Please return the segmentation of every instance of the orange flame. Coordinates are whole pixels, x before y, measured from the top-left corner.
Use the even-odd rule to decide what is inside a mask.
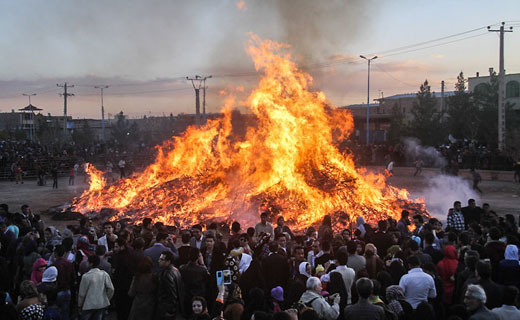
[[[353,118],[348,111],[331,107],[323,92],[311,92],[312,78],[298,69],[287,52],[288,46],[252,35],[247,51],[252,56],[256,68],[265,74],[247,101],[257,121],[256,126],[249,127],[244,139],[239,139],[233,132],[231,108],[236,104],[232,95],[227,97],[223,118],[210,120],[202,127],[189,127],[181,137],[176,137],[158,147],[157,159],[142,172],[111,185],[106,185],[101,173],[90,166],[91,186],[75,202],[75,208],[83,212],[99,211],[104,208],[113,208],[116,213],[113,219],[128,217],[134,220],[150,217],[168,224],[178,223],[183,225],[214,220],[237,220],[244,223],[257,222],[259,211],[268,209],[275,214],[280,214],[299,229],[313,224],[329,213],[337,223],[361,215],[369,222],[388,217],[398,218],[403,204],[408,202],[408,191],[386,185],[385,176],[355,168],[351,155],[340,153],[334,143],[348,137],[353,129]]]
[[[236,4],[237,9],[242,11],[246,11],[247,9],[247,7],[245,1],[241,0],[242,1],[238,1]]]

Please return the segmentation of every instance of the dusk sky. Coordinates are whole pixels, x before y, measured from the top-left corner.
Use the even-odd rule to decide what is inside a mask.
[[[100,97],[95,85],[109,85],[105,92],[105,113],[114,114],[122,110],[132,118],[152,115],[194,113],[194,91],[186,76],[213,75],[207,83],[207,111],[218,112],[223,104],[223,97],[217,94],[221,89],[242,86],[250,90],[258,80],[252,61],[245,51],[250,31],[263,38],[290,44],[293,57],[315,79],[313,89],[323,91],[335,106],[366,102],[367,63],[358,56],[375,54],[380,57],[373,62],[371,74],[371,97],[416,92],[423,81],[428,78],[434,91],[440,91],[440,80],[446,81],[446,90],[452,90],[458,73],[462,70],[466,76],[487,75],[489,66],[498,71],[499,38],[497,33],[487,32],[486,25],[496,29],[502,20],[515,31],[505,35],[505,67],[507,73],[520,73],[520,0],[412,1],[345,0],[341,1],[279,0],[161,1],[157,0],[71,1],[16,1],[0,0],[0,113],[27,106],[28,100],[21,93],[37,93],[32,99],[33,104],[54,115],[63,114],[63,100],[58,94],[63,90],[55,85],[67,82],[76,86],[69,91],[76,95],[69,100],[69,114],[76,118],[100,118]],[[430,41],[456,34],[460,35],[436,41]]]

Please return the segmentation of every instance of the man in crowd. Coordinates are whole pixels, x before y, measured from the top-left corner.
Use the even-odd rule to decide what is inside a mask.
[[[405,295],[405,299],[415,310],[422,301],[428,301],[428,298],[435,298],[437,294],[435,284],[433,278],[422,270],[420,266],[420,262],[418,256],[412,256],[408,258],[409,272],[401,277],[399,285],[403,290]]]
[[[82,277],[79,289],[78,298],[78,307],[82,309],[81,319],[89,319],[100,320],[104,318],[104,311],[110,304],[110,300],[114,293],[114,287],[109,276],[105,271],[98,269],[100,259],[98,255],[93,255],[88,258],[88,267],[90,270]]]
[[[397,228],[401,234],[401,238],[406,238],[410,236],[409,225],[410,225],[409,216],[409,212],[406,210],[402,210],[401,215],[401,217],[397,224]]]
[[[73,264],[65,258],[65,248],[61,245],[57,245],[54,252],[56,259],[53,264],[57,269],[58,273],[57,280],[57,299],[56,303],[60,310],[61,319],[68,320],[70,312],[71,292],[75,281],[74,268]]]
[[[464,303],[467,309],[471,315],[470,320],[499,320],[498,316],[493,313],[485,306],[486,300],[486,294],[483,288],[478,285],[469,285],[466,291],[464,299]]]
[[[171,252],[174,260],[175,260],[175,256],[171,249],[167,247],[168,243],[168,233],[159,232],[156,237],[156,241],[153,246],[145,250],[144,251],[144,255],[150,257],[152,261],[154,267],[153,268],[154,272],[158,272],[160,267],[160,263],[159,259],[162,254],[166,251]]]
[[[461,210],[461,205],[460,201],[455,201],[453,205],[453,208],[449,209],[449,211],[447,219],[447,229],[455,230],[460,232],[465,230],[466,229],[466,225],[464,217]]]
[[[361,270],[362,270],[366,268],[366,258],[363,256],[358,254],[357,251],[357,243],[352,240],[348,242],[347,243],[348,258],[347,265],[348,267],[353,269],[354,270],[356,274]]]
[[[321,294],[323,289],[321,281],[316,277],[309,277],[306,283],[306,290],[301,297],[300,300],[302,302],[307,306],[312,308],[316,313],[319,319],[328,320],[336,320],[339,315],[339,304],[341,297],[337,294],[332,296],[332,306]]]
[[[273,240],[274,238],[274,230],[272,224],[267,221],[269,212],[266,211],[262,212],[260,217],[262,221],[255,225],[255,234],[257,238],[259,237],[261,233],[269,234],[270,235],[270,239]]]
[[[500,320],[505,320],[520,319],[520,310],[516,307],[516,303],[518,296],[519,289],[513,286],[509,286],[504,289],[503,296],[503,306],[495,308],[490,311],[496,315],[497,315]]]
[[[98,240],[98,246],[105,246],[106,250],[106,251],[110,256],[112,253],[117,239],[117,235],[114,232],[114,228],[112,223],[108,221],[103,224],[104,235],[100,238]]]
[[[195,247],[191,247],[189,255],[189,262],[186,264],[181,266],[179,270],[182,278],[185,292],[185,310],[190,310],[191,302],[193,297],[199,296],[207,298],[208,288],[210,278],[211,278],[205,265],[204,264],[203,257],[199,249]]]
[[[483,213],[482,209],[480,207],[476,206],[476,202],[475,199],[469,199],[468,202],[468,206],[462,208],[461,211],[464,217],[464,222],[465,220],[466,227],[468,227],[475,223],[479,224],[481,221]]]
[[[192,237],[190,241],[190,246],[198,248],[200,250],[203,245],[203,241],[202,226],[199,224],[192,226]]]
[[[279,247],[277,242],[274,241],[269,243],[269,249],[270,253],[262,262],[262,266],[264,270],[264,278],[266,282],[266,288],[269,293],[271,289],[275,287],[280,286],[287,289],[287,283],[289,279],[289,266],[287,260],[285,256],[279,254]]]
[[[382,307],[371,303],[368,299],[371,295],[373,290],[373,284],[371,280],[365,277],[357,280],[356,283],[356,288],[359,298],[358,302],[353,305],[345,307],[345,320],[385,320],[385,315],[384,311]]]
[[[156,319],[172,320],[182,318],[183,311],[184,291],[181,275],[178,269],[174,267],[174,257],[172,251],[163,251],[159,258],[159,263],[160,271],[158,275],[158,283],[159,283],[157,295],[157,299]]]
[[[337,272],[341,274],[347,295],[348,296],[347,300],[347,304],[351,304],[352,299],[351,292],[352,285],[354,281],[355,277],[355,271],[351,268],[347,267],[347,262],[349,258],[347,252],[343,247],[336,253],[336,258],[338,266],[336,268],[333,272]]]

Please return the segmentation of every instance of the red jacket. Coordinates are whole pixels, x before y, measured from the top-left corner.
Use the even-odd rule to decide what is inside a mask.
[[[457,250],[453,245],[449,245],[444,248],[444,257],[437,265],[437,269],[440,277],[443,283],[444,292],[443,301],[446,304],[452,304],[452,297],[454,289],[454,281],[452,278],[456,271],[458,264]]]

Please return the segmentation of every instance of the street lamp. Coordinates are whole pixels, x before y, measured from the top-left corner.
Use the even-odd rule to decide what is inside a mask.
[[[110,87],[107,85],[102,85],[100,86],[96,86],[93,88],[100,89],[101,91],[101,116],[102,114],[101,122],[102,130],[101,139],[104,143],[105,141],[105,132],[104,113],[104,108],[103,97],[103,93],[104,89],[106,89]]]
[[[370,132],[369,126],[370,112],[369,108],[370,96],[370,67],[371,61],[377,59],[377,55],[369,59],[362,55],[360,55],[361,58],[367,60],[368,62],[368,80],[367,97],[367,101],[366,114],[367,112],[366,119],[366,143],[368,146],[369,142],[369,130]]]
[[[30,112],[30,140],[32,144],[33,138],[33,110],[34,110],[31,103],[31,98],[32,96],[36,96],[38,94],[34,93],[30,94],[22,93],[23,96],[27,96],[29,100],[29,108],[31,109]]]

